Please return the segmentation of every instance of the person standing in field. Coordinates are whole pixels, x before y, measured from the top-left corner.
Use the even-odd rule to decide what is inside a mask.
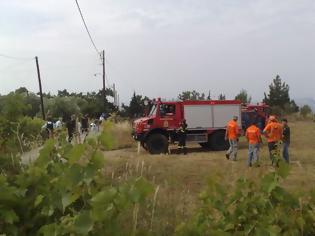
[[[282,119],[283,134],[282,136],[283,146],[283,150],[282,154],[284,159],[288,164],[289,162],[289,155],[290,137],[290,127],[288,125],[288,120],[284,118],[285,119]]]
[[[66,125],[68,133],[68,141],[70,144],[72,140],[76,129],[76,120],[75,115],[71,115],[70,121],[69,119],[66,123]]]
[[[81,119],[81,131],[82,135],[84,135],[83,141],[85,141],[85,139],[88,135],[89,131],[89,123],[88,114],[85,114]]]
[[[187,128],[188,126],[185,119],[181,122],[179,129],[178,128],[179,139],[178,148],[181,152],[182,150],[185,156],[187,153],[186,143],[187,133]]]
[[[269,152],[270,158],[272,162],[272,166],[273,165],[276,159],[275,158],[280,155],[280,150],[279,148],[280,142],[282,138],[283,132],[282,125],[277,121],[275,116],[270,116],[269,119],[269,121],[267,125],[263,131],[267,139]]]
[[[77,115],[76,118],[76,126],[74,134],[75,140],[77,144],[81,143],[81,123]]]
[[[78,121],[76,115],[72,114],[74,115],[71,115],[71,119],[67,122],[66,127],[67,125],[68,135],[68,142],[71,143],[74,136],[75,140],[75,143],[81,143],[80,133],[79,126],[80,123]]]
[[[61,129],[63,125],[62,121],[62,117],[58,117],[60,118],[56,121],[55,126],[56,129]]]
[[[247,128],[246,133],[245,135],[249,143],[248,150],[248,166],[250,167],[254,164],[260,165],[259,164],[259,156],[258,156],[260,145],[262,142],[260,130],[257,126],[255,122],[251,122],[251,125]]]
[[[230,159],[234,161],[236,161],[238,148],[238,139],[240,134],[239,129],[238,122],[237,124],[238,118],[237,116],[234,116],[232,120],[228,122],[226,129],[225,140],[228,140],[230,145],[230,147],[226,153],[226,157],[228,160]]]
[[[53,138],[54,136],[54,124],[52,119],[50,115],[49,115],[47,119],[46,128],[46,129],[48,133],[49,138]]]

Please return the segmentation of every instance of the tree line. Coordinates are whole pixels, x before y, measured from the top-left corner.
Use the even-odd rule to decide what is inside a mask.
[[[115,113],[122,117],[128,118],[133,118],[141,116],[145,113],[146,107],[146,101],[151,101],[148,96],[141,95],[134,92],[128,104],[124,104],[119,108],[107,99],[109,98],[114,96],[113,90],[107,87],[106,92],[107,97],[105,101],[102,92],[102,90],[84,93],[68,92],[66,89],[58,91],[56,95],[49,93],[43,93],[44,100],[45,112],[49,112],[56,120],[60,117],[65,119],[69,118],[72,114],[87,114],[91,117],[98,118],[103,112],[107,115]],[[6,95],[0,96],[0,116],[4,116],[9,120],[17,120],[20,116],[40,117],[41,112],[39,95],[29,91],[24,87],[22,87]],[[295,113],[300,111],[301,115],[306,116],[313,111],[308,105],[299,108],[293,99],[291,99],[289,94],[290,88],[288,84],[283,81],[281,77],[277,75],[270,84],[267,92],[265,92],[263,102],[270,106],[272,112],[279,115]],[[192,91],[184,91],[176,97],[180,100],[213,100],[210,90],[207,95],[192,89]],[[243,103],[249,103],[253,100],[246,90],[242,89],[233,99],[239,100]],[[226,100],[225,94],[220,93],[217,100]]]
[[[313,112],[309,105],[305,105],[300,108],[293,99],[290,98],[289,92],[290,88],[288,84],[282,80],[278,74],[272,81],[268,88],[269,91],[264,93],[264,97],[262,102],[270,106],[271,112],[277,115],[282,115],[295,113],[299,112],[304,117],[305,117]],[[178,95],[178,100],[212,100],[212,96],[209,90],[208,96],[205,96],[205,93],[201,93],[197,91],[193,90],[194,91],[185,91]],[[251,104],[252,98],[245,89],[242,89],[233,99],[238,100],[245,104]],[[226,96],[222,93],[220,93],[217,100],[226,100]]]

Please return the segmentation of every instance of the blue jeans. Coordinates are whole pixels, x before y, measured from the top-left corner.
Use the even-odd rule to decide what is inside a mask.
[[[226,154],[228,155],[230,160],[236,161],[237,157],[238,147],[238,143],[237,139],[230,139],[229,141],[230,147],[227,152]]]
[[[284,159],[288,164],[289,162],[289,147],[290,143],[284,142],[283,145],[283,150],[282,154]]]
[[[259,148],[260,145],[258,144],[249,144],[248,153],[248,165],[251,166],[252,164],[257,162],[259,158],[258,156]]]

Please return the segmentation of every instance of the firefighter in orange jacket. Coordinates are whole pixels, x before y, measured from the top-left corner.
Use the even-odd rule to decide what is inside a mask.
[[[282,126],[277,120],[275,116],[270,116],[269,118],[269,122],[263,131],[263,132],[267,138],[269,153],[272,164],[274,164],[275,159],[275,155],[280,155],[279,147],[282,136],[283,130]]]
[[[230,145],[230,147],[226,153],[226,157],[228,160],[230,159],[234,161],[236,161],[238,148],[238,139],[240,135],[239,131],[239,127],[237,121],[238,121],[238,117],[234,115],[233,120],[229,121],[226,128],[225,140],[228,140]]]
[[[250,126],[247,128],[246,133],[245,135],[249,143],[248,150],[248,166],[251,167],[253,163],[254,164],[257,163],[258,165],[259,158],[258,154],[260,146],[260,145],[262,142],[261,136],[260,129],[257,127],[255,122],[252,122]]]

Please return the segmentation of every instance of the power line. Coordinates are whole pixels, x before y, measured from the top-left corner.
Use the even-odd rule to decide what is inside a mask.
[[[25,60],[21,62],[15,62],[14,64],[10,64],[4,67],[2,67],[0,68],[0,72],[5,71],[12,68],[16,68],[25,64],[31,62],[31,60]]]
[[[32,60],[35,58],[25,57],[17,57],[4,54],[0,53],[0,57],[8,58],[8,59],[23,60]]]
[[[79,5],[78,0],[75,0],[76,4],[80,14],[82,20],[84,25],[89,37],[92,44],[98,55],[99,54],[100,54],[99,50],[97,49],[96,44],[95,44],[93,39],[88,28],[82,13],[81,9]]]

